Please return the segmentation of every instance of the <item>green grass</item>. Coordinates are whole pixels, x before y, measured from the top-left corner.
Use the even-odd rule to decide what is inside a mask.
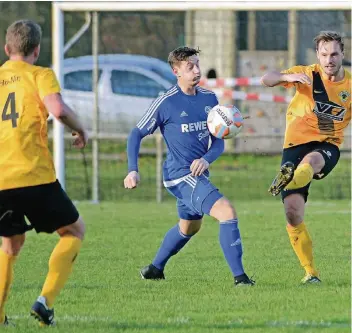
[[[236,201],[244,247],[244,263],[248,274],[255,274],[256,286],[252,288],[234,288],[232,277],[221,252],[218,240],[218,224],[210,218],[206,218],[202,229],[179,254],[171,259],[165,271],[167,280],[159,282],[140,280],[139,269],[151,261],[165,233],[177,220],[174,201],[159,205],[150,202],[128,203],[119,202],[94,205],[79,202],[78,207],[87,224],[87,235],[72,276],[57,300],[55,308],[58,325],[52,332],[121,332],[162,333],[175,332],[206,333],[210,332],[263,333],[299,333],[320,332],[342,333],[350,331],[350,275],[351,269],[350,246],[350,202],[346,200],[311,200],[307,208],[306,222],[313,239],[315,257],[323,282],[320,286],[303,286],[298,283],[304,274],[288,242],[281,203],[275,200],[261,201]],[[5,330],[9,332],[38,332],[37,323],[28,316],[29,308],[39,293],[46,274],[48,257],[57,240],[57,235],[36,235],[32,232],[28,234],[26,244],[16,265],[14,283],[6,311],[18,327]]]
[[[270,156],[263,154],[224,154],[210,166],[211,180],[226,196],[232,199],[249,200],[262,200],[268,199],[267,189],[271,183],[280,166],[281,156]],[[142,154],[139,160],[140,172],[142,179],[140,186],[140,191],[126,191],[123,186],[123,180],[126,175],[127,171],[126,140],[116,140],[104,139],[99,142],[99,151],[102,157],[100,161],[100,191],[99,196],[101,201],[155,201],[156,195],[156,160],[154,156]],[[65,151],[71,158],[66,160],[66,189],[71,198],[75,200],[91,200],[92,168],[92,163],[91,159],[92,145],[88,145],[84,150],[85,158],[82,151],[78,151],[72,148],[70,140],[65,140]],[[328,177],[322,181],[315,181],[310,190],[311,197],[321,200],[342,199],[351,199],[351,162],[350,155],[342,156],[338,164]],[[141,151],[156,150],[155,137],[151,136],[142,141]],[[163,195],[165,201],[173,200],[165,189]]]
[[[248,200],[269,199],[267,190],[279,168],[281,156],[243,155],[224,155],[211,165],[211,180],[226,196],[232,199]],[[156,196],[156,162],[154,157],[148,156],[141,156],[140,161],[141,186],[139,191],[126,191],[123,186],[123,180],[127,172],[126,154],[120,153],[120,160],[100,160],[100,200],[139,201],[154,201]],[[351,162],[349,158],[341,158],[338,164],[325,180],[313,181],[310,191],[311,197],[322,200],[339,199],[349,199],[351,195]],[[68,160],[66,167],[66,187],[69,194],[74,200],[89,200],[91,196],[91,178],[92,172],[90,159],[86,168],[82,157],[78,160]],[[164,200],[172,199],[164,189]]]

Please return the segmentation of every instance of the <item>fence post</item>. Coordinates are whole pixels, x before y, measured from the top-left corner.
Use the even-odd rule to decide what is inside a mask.
[[[52,38],[53,42],[52,45],[53,69],[62,88],[64,86],[63,64],[64,56],[63,50],[64,46],[64,18],[63,11],[59,8],[58,4],[54,2],[52,8]],[[65,148],[64,129],[64,125],[54,118],[53,123],[53,143],[54,161],[56,172],[56,176],[60,183],[65,190]]]
[[[99,129],[99,94],[98,90],[99,68],[98,59],[99,45],[99,21],[98,12],[94,12],[93,15],[92,47],[93,59],[93,82],[94,98],[93,119],[92,130],[93,134],[92,147],[92,199],[93,203],[99,203],[99,141],[98,137]]]
[[[297,28],[298,20],[298,15],[296,10],[290,10],[288,15],[289,19],[288,34],[288,66],[289,68],[296,65],[297,52],[297,48],[298,38],[297,34],[298,26]]]

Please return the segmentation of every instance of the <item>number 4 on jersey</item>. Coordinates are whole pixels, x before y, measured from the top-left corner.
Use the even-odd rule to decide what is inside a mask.
[[[20,114],[16,113],[15,100],[15,93],[13,92],[11,93],[9,93],[9,94],[2,112],[2,119],[3,121],[10,120],[12,121],[12,126],[13,128],[17,127],[17,118],[20,116],[18,115]]]

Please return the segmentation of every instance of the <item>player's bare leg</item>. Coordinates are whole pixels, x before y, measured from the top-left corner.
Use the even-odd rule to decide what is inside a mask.
[[[302,188],[307,185],[311,182],[315,174],[319,175],[320,179],[325,175],[320,173],[323,168],[325,164],[324,158],[320,152],[315,151],[306,155],[296,169],[292,180],[285,188],[286,190],[290,190]]]
[[[313,151],[305,156],[301,162],[300,165],[307,163],[310,164],[313,169],[314,173],[315,174],[319,173],[325,165],[325,160],[321,152],[317,151]]]
[[[181,232],[185,235],[193,235],[197,233],[200,229],[202,224],[202,220],[188,220],[180,219],[179,222],[179,228]]]
[[[55,299],[64,286],[72,270],[73,265],[80,249],[85,232],[85,226],[83,220],[80,218],[74,223],[56,230],[60,237],[59,241],[52,253],[49,262],[49,271],[42,290],[41,294],[32,307],[31,314],[40,322],[41,326],[49,326],[54,325],[54,312],[53,305]]]
[[[11,285],[13,281],[13,270],[14,264],[25,241],[25,234],[8,237],[2,237],[2,243],[0,251],[0,325],[8,325],[9,323],[6,315],[5,314],[5,305],[8,298]]]
[[[167,232],[155,258],[154,257],[153,263],[143,268],[140,273],[143,279],[157,280],[161,280],[165,279],[164,268],[167,262],[172,256],[176,254],[187,244],[191,237],[195,235],[201,228],[202,220],[190,220],[180,219],[178,224],[172,228]]]

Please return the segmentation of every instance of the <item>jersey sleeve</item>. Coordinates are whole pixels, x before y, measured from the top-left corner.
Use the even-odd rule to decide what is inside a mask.
[[[166,107],[166,103],[162,97],[163,97],[163,95],[158,98],[154,100],[154,102],[150,105],[148,109],[137,124],[136,126],[139,130],[143,138],[147,135],[153,134],[158,127],[163,123],[164,114]]]
[[[47,68],[45,69],[44,69],[38,74],[37,79],[37,85],[39,93],[40,99],[43,100],[45,96],[56,93],[60,93],[60,86],[55,74],[52,69],[48,68]]]
[[[224,140],[220,139],[217,138],[211,135],[209,139],[209,146],[210,146],[207,152],[203,157],[210,165],[212,163],[223,153],[225,144],[224,145]]]
[[[214,103],[213,107],[219,104],[219,101],[216,95],[214,93],[213,97],[214,95],[214,102],[212,103]]]
[[[306,74],[306,66],[294,66],[290,68],[280,72],[282,74],[297,74],[301,73]],[[285,87],[283,88],[290,88],[295,86],[297,84],[293,82],[283,82],[278,85]]]

